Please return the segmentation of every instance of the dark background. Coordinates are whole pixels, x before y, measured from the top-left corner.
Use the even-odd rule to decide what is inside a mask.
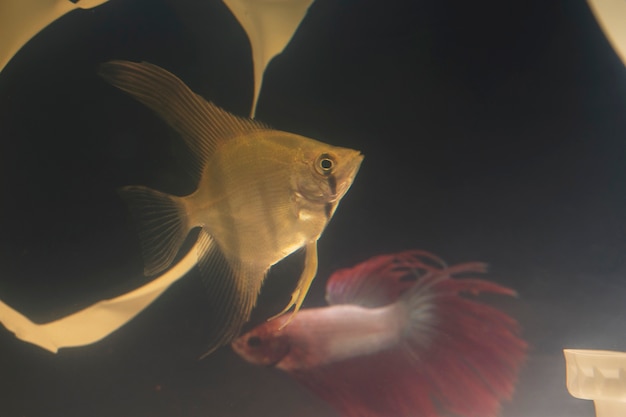
[[[544,1],[364,0],[354,1],[316,0],[288,48],[269,65],[256,117],[272,126],[363,151],[366,157],[359,175],[319,243],[320,271],[304,306],[323,305],[324,282],[331,272],[377,254],[412,248],[431,250],[451,263],[478,260],[490,263],[490,279],[517,289],[520,298],[499,300],[499,305],[520,321],[532,350],[513,401],[504,405],[502,417],[587,417],[593,415],[593,403],[572,398],[566,391],[563,347],[626,350],[626,69],[611,48],[583,0]],[[26,45],[0,74],[0,299],[37,321],[48,321],[145,283],[136,233],[116,189],[127,184],[142,184],[182,195],[194,187],[175,157],[175,135],[147,109],[97,78],[97,64],[112,59],[146,60],[175,72],[195,91],[235,113],[247,115],[251,103],[252,69],[246,34],[219,0],[113,0],[97,9],[75,11],[51,25]],[[279,372],[246,364],[226,347],[202,362],[207,322],[202,285],[192,272],[128,325],[96,345],[51,354],[0,331],[0,417],[47,417],[336,416],[330,408]],[[299,271],[296,256],[278,266],[268,279],[252,323],[262,320],[282,306]]]

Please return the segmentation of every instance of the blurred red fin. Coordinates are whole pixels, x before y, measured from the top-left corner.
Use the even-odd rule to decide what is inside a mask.
[[[384,255],[350,269],[359,273],[359,278],[351,281],[345,276],[336,277],[331,286],[333,296],[346,296],[353,299],[382,302],[369,297],[366,287],[383,288],[385,284],[394,287],[385,297],[395,296],[410,309],[412,327],[405,330],[405,337],[398,347],[367,356],[357,357],[310,370],[293,372],[294,377],[336,408],[343,417],[442,417],[452,415],[467,417],[492,417],[497,415],[502,402],[512,397],[519,370],[526,357],[527,343],[519,337],[519,329],[517,321],[498,309],[475,300],[463,297],[462,293],[493,293],[511,296],[517,294],[513,290],[471,275],[486,271],[486,265],[481,263],[467,263],[450,267],[422,266],[417,258],[410,255],[401,259],[410,261],[398,269],[397,255]],[[406,283],[396,271],[409,268],[405,265],[418,265],[424,275],[406,292]],[[338,286],[349,282],[354,285],[366,284],[357,291]],[[392,277],[379,275],[383,271],[391,272]],[[468,274],[469,278],[453,278],[460,274]],[[399,295],[402,286],[405,294]]]
[[[350,268],[341,269],[332,274],[326,284],[326,300],[330,305],[343,304],[353,304],[368,307],[379,307],[395,302],[403,292],[412,287],[418,278],[429,272],[436,272],[446,267],[445,262],[436,256],[426,251],[418,250],[409,250],[394,254],[379,255]]]

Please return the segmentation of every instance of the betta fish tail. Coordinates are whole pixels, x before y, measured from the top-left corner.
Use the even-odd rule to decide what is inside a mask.
[[[493,293],[504,295],[515,295],[515,291],[492,282],[470,277],[459,279],[451,278],[456,274],[473,274],[486,272],[486,265],[481,263],[467,263],[428,273],[399,299],[408,313],[409,323],[406,331],[405,350],[412,359],[423,390],[427,387],[429,397],[453,414],[468,416],[493,416],[497,414],[502,400],[512,398],[519,369],[526,357],[527,343],[518,336],[518,322],[500,310],[462,295],[467,294]]]
[[[131,213],[136,221],[139,232],[141,247],[145,265],[144,270],[145,275],[150,276],[158,273],[170,266],[189,232],[189,226],[185,207],[182,198],[170,195],[142,186],[129,186],[121,189],[120,194],[128,202]]]
[[[298,370],[290,372],[295,378],[337,409],[342,417],[441,417],[453,415],[467,417],[497,417],[502,402],[512,397],[519,370],[526,357],[527,343],[519,337],[518,323],[502,311],[466,296],[487,293],[514,295],[514,291],[494,283],[470,276],[485,272],[486,266],[481,263],[469,263],[448,267],[441,264],[426,265],[421,255],[399,254],[375,259],[377,271],[384,263],[388,267],[384,276],[369,273],[367,262],[354,268],[365,286],[357,291],[347,291],[336,281],[329,287],[339,294],[358,294],[357,300],[371,301],[368,288],[388,288],[387,294],[401,294],[392,304],[398,316],[388,326],[398,325],[399,336],[397,345],[374,354],[359,356],[313,369]],[[358,285],[357,280],[352,280],[350,285]],[[462,278],[454,278],[458,274],[464,274]],[[417,281],[408,279],[412,274]]]
[[[476,277],[486,271],[486,264],[477,262],[448,266],[435,256],[423,251],[406,251],[397,254],[381,255],[350,268],[338,271],[328,280],[326,297],[336,303],[328,307],[301,312],[292,325],[278,331],[278,324],[265,323],[238,339],[232,347],[248,361],[265,365],[270,364],[286,372],[335,408],[341,417],[442,417],[446,416],[473,417],[497,417],[502,401],[512,398],[518,373],[526,357],[527,344],[520,336],[517,322],[506,313],[471,297],[483,293],[515,296],[515,290]]]

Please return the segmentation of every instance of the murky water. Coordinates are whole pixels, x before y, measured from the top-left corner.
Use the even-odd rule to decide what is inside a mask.
[[[563,347],[626,350],[626,278],[626,69],[613,52],[584,1],[465,2],[365,1],[356,2],[316,0],[289,46],[268,67],[255,117],[275,127],[362,151],[366,157],[357,178],[319,242],[319,271],[304,307],[323,306],[324,283],[331,272],[378,254],[419,247],[437,254],[451,264],[480,260],[490,264],[489,279],[518,290],[517,299],[493,299],[493,303],[518,320],[531,349],[512,401],[504,403],[502,417],[592,417],[593,404],[570,397],[565,388]],[[36,321],[49,321],[146,283],[136,230],[116,189],[129,184],[142,184],[176,194],[190,193],[195,185],[179,161],[175,134],[155,114],[105,83],[96,73],[98,65],[113,58],[153,62],[176,74],[195,91],[235,114],[248,115],[252,98],[252,63],[245,33],[220,0],[113,0],[99,7],[66,15],[28,42],[0,74],[0,299]],[[9,417],[337,416],[332,408],[278,370],[248,365],[226,347],[201,362],[209,322],[202,285],[194,270],[134,320],[98,344],[62,350],[55,355],[18,340],[9,331],[0,331],[0,415]],[[284,306],[301,268],[297,254],[271,270],[248,329]]]

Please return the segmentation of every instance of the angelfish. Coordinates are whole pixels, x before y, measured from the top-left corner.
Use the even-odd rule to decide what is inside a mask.
[[[108,82],[129,94],[153,110],[179,133],[191,152],[190,166],[198,182],[197,190],[188,196],[175,196],[141,186],[126,186],[122,191],[138,224],[146,275],[157,274],[171,265],[183,242],[192,229],[199,228],[198,265],[218,314],[215,318],[219,324],[210,335],[210,348],[207,354],[236,337],[249,317],[269,268],[298,249],[305,248],[304,268],[288,305],[279,315],[294,307],[294,315],[299,309],[317,270],[317,241],[355,178],[363,158],[359,151],[330,145],[300,135],[272,129],[263,123],[231,114],[195,94],[178,78],[162,68],[145,62],[112,61],[101,65],[100,73]]]
[[[333,406],[342,417],[410,417],[417,416],[442,417],[451,415],[467,417],[496,417],[503,400],[511,398],[519,370],[526,357],[527,344],[519,335],[519,326],[515,320],[500,310],[465,296],[484,292],[513,296],[516,291],[476,277],[486,271],[486,265],[477,261],[448,267],[438,257],[422,251],[407,251],[376,257],[350,268],[339,270],[330,277],[326,289],[326,297],[331,306],[301,310],[288,327],[280,327],[284,317],[262,324],[239,337],[232,344],[234,351],[249,363],[278,369],[285,372]]]

